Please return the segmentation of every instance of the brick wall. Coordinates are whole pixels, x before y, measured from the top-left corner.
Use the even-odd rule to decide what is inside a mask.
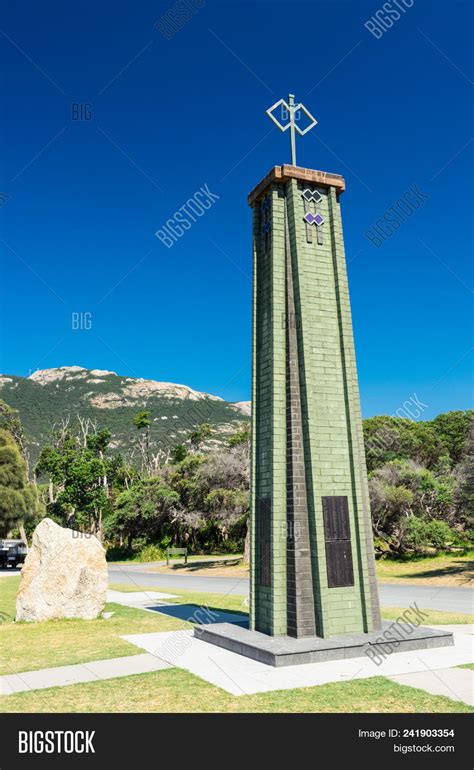
[[[307,603],[309,595],[314,603],[313,625],[320,636],[371,630],[380,621],[375,575],[362,430],[340,208],[335,185],[316,186],[323,198],[317,207],[325,220],[317,239],[314,225],[310,234],[303,219],[305,208],[301,193],[309,183],[293,178],[282,181],[271,181],[259,199],[253,201],[254,249],[252,491],[252,529],[251,622],[255,629],[274,635],[286,634],[303,635],[309,632],[311,617]],[[346,496],[348,501],[354,585],[328,588],[325,537],[321,498],[325,496]],[[300,516],[299,543],[288,543],[288,524],[293,525]],[[289,350],[293,350],[296,368],[289,366]],[[306,537],[311,559],[306,558]],[[295,612],[301,620],[295,626]]]

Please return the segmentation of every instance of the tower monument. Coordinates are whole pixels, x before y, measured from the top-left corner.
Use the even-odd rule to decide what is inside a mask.
[[[341,217],[340,198],[346,186],[342,176],[296,165],[296,135],[304,135],[318,123],[308,110],[290,95],[287,102],[281,98],[266,112],[282,131],[290,131],[292,164],[274,166],[249,194],[248,201],[253,213],[253,321],[250,626],[241,621],[196,627],[195,634],[201,639],[275,666],[374,654],[386,647],[377,587],[364,444]],[[398,642],[397,650],[453,645],[452,634],[419,627]]]
[[[253,307],[253,413],[251,518],[253,552],[251,586],[251,627],[269,635],[314,636],[325,637],[342,633],[368,632],[381,627],[376,580],[365,459],[340,206],[345,184],[342,176],[296,166],[295,133],[305,133],[317,123],[310,113],[290,96],[287,103],[280,100],[267,112],[282,130],[291,130],[292,165],[275,166],[248,196],[253,212],[254,284]],[[283,125],[273,114],[282,106],[287,122]],[[309,124],[301,130],[297,116],[304,112]]]

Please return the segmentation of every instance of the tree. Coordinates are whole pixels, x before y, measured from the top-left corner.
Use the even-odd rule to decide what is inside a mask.
[[[130,489],[123,492],[117,496],[115,511],[112,516],[107,520],[106,531],[110,534],[115,536],[119,534],[126,538],[128,549],[132,548],[134,538],[143,537],[149,541],[159,540],[162,534],[162,527],[167,521],[179,502],[179,494],[173,490],[160,479],[146,479],[138,482]]]
[[[471,531],[474,527],[474,423],[471,422],[467,439],[465,443],[465,454],[463,459],[456,469],[456,475],[458,483],[457,487],[455,500],[456,504],[456,521],[463,526],[466,525]]]
[[[206,506],[221,537],[225,541],[227,540],[231,529],[240,520],[248,516],[249,502],[249,498],[246,491],[238,489],[215,488],[207,496],[205,501]]]
[[[250,442],[250,422],[247,422],[230,437],[228,442],[230,447],[233,447],[241,445],[245,445],[249,446]]]
[[[26,464],[19,447],[12,435],[6,429],[0,429],[0,534],[6,536],[13,529],[21,526],[40,511],[40,505],[35,487],[28,482]]]
[[[436,433],[447,448],[452,464],[455,465],[461,462],[466,451],[467,445],[472,428],[474,417],[474,410],[468,410],[466,411],[453,411],[443,414],[438,415],[431,423]]]
[[[67,429],[55,433],[55,444],[45,446],[41,453],[35,470],[38,477],[45,475],[49,478],[49,503],[55,516],[68,526],[75,525],[90,531],[102,539],[102,527],[104,515],[110,510],[111,504],[110,477],[114,478],[118,471],[116,459],[106,457],[112,434],[106,430],[100,430],[94,433],[87,433],[84,446],[84,434],[74,435],[67,425]]]
[[[13,437],[19,447],[22,454],[26,460],[26,445],[25,434],[18,410],[11,407],[2,400],[0,398],[0,429],[8,431]]]
[[[242,455],[245,459],[247,470],[245,481],[246,486],[249,487],[249,475],[250,449],[250,438],[251,440],[250,422],[246,422],[244,426],[233,434],[229,440],[229,446],[233,448],[240,448],[243,454]],[[246,530],[243,554],[243,564],[246,565],[250,563],[251,536],[250,515],[246,515]]]
[[[177,464],[184,460],[187,455],[187,451],[186,447],[182,444],[178,444],[173,447],[171,454],[171,464]]]
[[[411,419],[388,416],[377,416],[363,421],[364,439],[368,471],[372,471],[391,461],[401,459],[412,460],[429,468],[434,467],[441,456],[447,454],[447,447],[444,441],[444,437],[437,431],[431,422],[416,422]]]
[[[440,476],[410,460],[394,460],[369,474],[369,486],[374,534],[387,543],[392,550],[400,554],[410,548],[418,548],[421,544],[421,538],[431,537],[433,541],[439,542],[440,538],[445,538],[446,532],[455,523],[456,509],[455,502],[456,478],[453,472]],[[419,521],[424,523],[427,527],[422,527]]]
[[[151,474],[152,461],[151,461],[150,438],[150,425],[151,423],[149,411],[140,411],[133,417],[133,423],[139,432],[138,447],[142,460],[142,469]]]
[[[203,423],[192,431],[189,437],[191,445],[194,451],[199,451],[199,450],[207,438],[211,435],[212,431],[211,425],[207,423]]]

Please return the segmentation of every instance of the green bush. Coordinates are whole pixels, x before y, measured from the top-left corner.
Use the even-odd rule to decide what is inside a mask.
[[[437,550],[441,550],[445,548],[447,544],[453,540],[453,534],[445,521],[438,520],[434,520],[426,524],[426,533],[428,542]]]
[[[415,516],[412,516],[408,518],[405,529],[404,538],[404,545],[408,548],[418,553],[424,549],[428,544],[427,524],[421,519]]]
[[[163,536],[162,536],[159,542],[157,547],[161,549],[165,556],[166,556],[166,549],[172,546],[172,537],[169,535],[165,535]]]
[[[125,561],[133,558],[134,554],[133,550],[129,549],[124,546],[117,546],[113,547],[106,547],[106,558],[108,562]]]
[[[459,531],[456,530],[452,531],[453,541],[455,545],[464,547],[468,549],[472,548],[474,544],[474,529]]]
[[[428,522],[416,516],[411,516],[408,520],[406,526],[404,540],[404,544],[407,548],[412,549],[415,553],[419,553],[429,546],[433,547],[436,551],[440,551],[446,548],[448,544],[452,543],[454,539],[454,534],[446,522],[439,520],[433,520]]]
[[[150,544],[142,549],[138,555],[138,562],[146,562],[161,561],[166,558],[166,551],[158,545]]]

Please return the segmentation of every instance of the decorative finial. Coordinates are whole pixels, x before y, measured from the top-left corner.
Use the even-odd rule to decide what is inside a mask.
[[[302,136],[316,126],[318,122],[305,106],[301,103],[295,105],[293,93],[288,95],[288,103],[282,98],[265,111],[278,128],[283,132],[290,128],[291,152],[291,161],[292,165],[296,165],[296,153],[295,130]],[[302,111],[310,121],[306,128],[302,129],[297,125]],[[277,119],[273,113],[278,107],[282,107],[281,114],[282,119],[288,122],[282,123]]]

